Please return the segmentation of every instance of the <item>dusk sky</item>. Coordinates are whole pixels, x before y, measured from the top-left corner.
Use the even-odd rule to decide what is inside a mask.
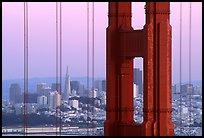
[[[29,2],[29,78],[38,77],[54,77],[56,73],[56,66],[55,61],[56,56],[55,9],[55,3],[51,2],[50,3],[44,2]],[[83,77],[87,75],[86,65],[87,61],[86,55],[87,23],[86,19],[87,15],[87,2],[80,3],[78,2],[62,2],[62,62],[62,75],[65,76],[66,71],[66,67],[68,64],[71,77]],[[2,80],[23,78],[23,60],[24,54],[23,33],[23,2],[3,2],[2,5]],[[108,25],[108,2],[96,2],[95,5],[95,77],[105,77],[106,51],[106,29]],[[202,80],[202,2],[192,2],[192,80]],[[171,2],[170,24],[172,25],[172,77],[173,83],[179,83],[179,61],[180,33],[180,2]],[[188,75],[189,71],[188,67],[189,30],[189,2],[183,2],[183,38],[182,45],[183,49],[182,56],[182,81],[188,81],[189,77]],[[133,6],[132,11],[133,15],[132,22],[133,29],[141,29],[145,23],[145,19],[144,2],[133,2]],[[90,74],[91,76],[92,42],[91,38],[92,34],[92,4],[90,1]],[[134,64],[138,67],[142,67],[141,62]]]

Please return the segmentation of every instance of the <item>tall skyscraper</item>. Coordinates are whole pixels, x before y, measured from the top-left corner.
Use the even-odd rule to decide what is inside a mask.
[[[10,97],[10,102],[17,103],[21,102],[20,101],[21,91],[20,85],[15,83],[14,83],[10,85],[10,93],[9,91]]]
[[[139,93],[142,94],[143,85],[142,80],[142,71],[138,68],[134,68],[134,84],[135,84],[139,86]]]
[[[67,67],[65,80],[65,84],[64,93],[63,100],[64,100],[68,101],[71,91],[70,82],[70,78],[68,70],[68,65]]]

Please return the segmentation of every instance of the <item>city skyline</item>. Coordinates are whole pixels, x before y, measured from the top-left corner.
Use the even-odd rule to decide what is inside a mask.
[[[29,3],[29,70],[28,74],[29,78],[40,77],[40,76],[47,77],[51,77],[56,75],[56,67],[55,62],[48,62],[51,61],[55,61],[55,3],[39,3]],[[86,76],[86,3],[66,3],[62,2],[62,24],[63,30],[62,39],[63,43],[62,76],[65,74],[67,64],[70,68],[70,75],[76,77]],[[3,2],[2,9],[2,37],[3,41],[2,46],[2,80],[23,78],[23,3],[19,2],[9,3]],[[95,77],[105,77],[106,53],[105,39],[108,17],[107,15],[108,11],[107,2],[105,3],[95,3]],[[200,17],[202,17],[202,4],[198,2],[192,2],[192,47],[193,45],[192,54],[192,61],[197,61],[192,63],[192,80],[202,80],[202,33],[200,28],[202,28],[202,22]],[[172,83],[179,83],[179,15],[179,3],[171,2],[171,17],[170,22],[172,26]],[[182,82],[188,81],[189,78],[188,73],[188,41],[185,41],[189,38],[188,33],[188,24],[189,16],[183,16],[183,43],[182,66]],[[135,30],[143,27],[145,21],[144,8],[144,2],[133,2],[133,6],[132,8],[133,12],[132,25]],[[183,5],[183,13],[189,13],[189,3],[185,2]],[[76,27],[71,27],[80,21],[85,21]],[[142,68],[140,60],[135,66]],[[90,2],[90,18],[92,17],[91,13],[92,11]],[[75,28],[75,33],[71,36],[69,32],[73,32]],[[80,41],[77,40],[79,33],[80,35]],[[40,66],[40,69],[36,70],[35,68]],[[92,24],[90,20],[90,29]],[[91,46],[91,37],[90,39],[90,48]],[[15,53],[9,52],[15,50]],[[90,72],[92,71],[90,63]],[[69,26],[65,25],[67,24],[72,24]],[[36,12],[36,7],[39,10]],[[78,9],[77,12],[72,12]],[[90,61],[92,58],[90,55]],[[73,58],[75,59],[73,63]]]
[[[45,129],[49,127],[51,129],[55,128],[55,122],[50,120],[53,116],[56,111],[55,109],[59,106],[59,93],[56,91],[50,91],[50,94],[46,96],[39,96],[35,95],[29,96],[28,94],[28,99],[32,98],[33,100],[26,104],[28,107],[27,114],[29,118],[35,117],[32,125],[30,120],[28,124],[31,126],[27,129],[34,128],[37,130],[33,133],[38,133],[38,130],[47,134],[45,135],[50,135],[51,132]],[[202,116],[202,88],[197,90],[197,92],[194,91],[192,96],[193,104],[193,109],[192,111],[195,116],[196,113],[195,121],[192,128],[190,128],[194,131],[190,132],[186,126],[190,125],[188,121],[183,122],[185,127],[182,133],[179,133],[179,116],[177,115],[179,111],[178,104],[179,106],[179,95],[172,92],[172,109],[173,107],[172,116],[175,127],[175,135],[201,135],[202,123],[202,119],[199,118]],[[83,95],[75,93],[76,94],[71,94],[69,98],[70,102],[63,102],[62,106],[68,108],[62,111],[62,117],[63,127],[68,124],[72,126],[81,127],[79,126],[84,126],[83,123],[87,123],[84,115],[86,115],[86,110],[82,110],[86,103],[83,102]],[[8,104],[9,100],[3,100],[2,103],[3,108],[2,109],[3,114],[3,118],[7,118],[11,115],[15,117],[19,117],[23,118],[24,113],[23,110],[23,101],[15,103]],[[96,116],[93,118],[96,120],[95,123],[98,126],[103,127],[103,123],[100,121],[103,120],[104,122],[105,111],[104,106],[106,102],[104,100],[105,92],[101,93],[102,91],[98,89],[96,94],[93,94],[97,97],[95,100],[99,99],[94,106],[94,110],[100,110],[99,114],[95,111]],[[141,124],[143,121],[143,102],[142,94],[137,93],[134,99],[134,120],[137,124]],[[6,126],[1,130],[5,134],[10,131],[7,129],[14,129],[12,130],[18,129],[18,133],[22,133],[23,128],[16,128],[12,126],[22,125],[23,121],[20,119],[16,122],[11,123],[11,121],[7,124],[5,119],[3,119],[3,126]],[[188,119],[189,113],[188,106],[189,102],[187,98],[184,93],[182,98],[184,104],[182,110],[183,118]],[[86,128],[84,131],[80,131],[80,136],[86,134]],[[46,119],[45,123],[38,121],[42,118]],[[182,88],[183,90],[188,91],[188,85],[185,85],[185,88]],[[70,135],[71,133],[64,131],[66,129],[62,129],[62,132],[66,132],[67,135]],[[73,121],[80,119],[80,124]],[[98,87],[100,88],[103,84],[99,83],[97,84],[102,85]],[[37,121],[35,115],[39,118]],[[67,118],[67,114],[69,117],[73,119]],[[44,128],[44,132],[40,127]],[[41,84],[46,85],[45,82]],[[102,133],[103,135],[103,130],[100,130]],[[91,119],[93,119],[92,116],[90,115]],[[72,127],[71,130],[75,131]],[[47,87],[41,87],[44,89]],[[91,103],[89,103],[91,109]],[[56,132],[53,129],[52,132]],[[27,134],[30,135],[30,133]]]
[[[2,129],[3,135],[56,135],[76,135],[133,136],[144,136],[148,135],[155,136],[181,136],[185,135],[192,136],[202,135],[202,37],[202,11],[202,3],[190,2],[183,2],[177,3],[167,2],[144,2],[80,2],[51,2],[47,3],[29,2],[18,2],[12,3],[4,2],[2,8],[2,37],[3,41],[2,46]]]

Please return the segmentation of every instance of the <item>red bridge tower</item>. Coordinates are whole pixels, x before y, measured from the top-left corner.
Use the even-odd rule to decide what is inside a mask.
[[[146,23],[142,30],[133,30],[131,23],[131,2],[109,2],[109,25],[107,29],[107,52],[106,75],[107,82],[106,97],[106,120],[104,124],[104,129],[105,135],[133,135],[137,136],[141,135],[146,136],[174,135],[174,126],[172,122],[171,111],[172,113],[171,86],[172,81],[171,78],[171,35],[170,14],[170,2],[147,2],[145,7],[146,13]],[[144,116],[143,123],[139,125],[134,122],[133,114],[134,110],[133,105],[133,57],[142,57],[144,66],[144,100],[144,109],[143,107]]]

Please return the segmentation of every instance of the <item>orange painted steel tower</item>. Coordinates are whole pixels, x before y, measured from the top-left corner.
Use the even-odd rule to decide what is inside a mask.
[[[106,96],[106,120],[104,124],[104,132],[106,136],[117,135],[153,136],[168,135],[174,135],[174,126],[172,122],[171,111],[172,113],[171,86],[172,81],[171,78],[171,35],[170,14],[170,2],[146,2],[145,11],[146,9],[146,23],[143,29],[139,30],[133,30],[131,23],[131,2],[109,2],[109,21],[107,31],[107,50],[106,77],[107,81]],[[133,114],[134,110],[133,105],[133,57],[143,57],[144,73],[144,109],[143,107],[144,115],[144,119],[143,123],[139,125],[134,122]]]

